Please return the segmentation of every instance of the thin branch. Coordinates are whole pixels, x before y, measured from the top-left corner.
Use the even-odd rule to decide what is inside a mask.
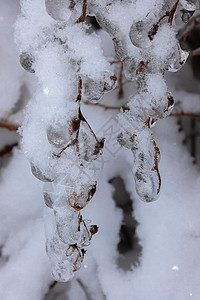
[[[61,151],[57,154],[57,158],[61,158],[60,157],[63,152],[64,151],[69,147],[70,147],[76,144],[77,142],[77,138],[75,139],[69,144],[61,149]]]
[[[124,95],[123,88],[123,81],[122,83],[123,77],[123,62],[121,62],[121,65],[120,72],[118,85],[119,89],[118,98],[121,99],[122,99]]]
[[[200,51],[196,52],[191,52],[189,53],[189,57],[199,56],[200,55]]]
[[[110,64],[113,65],[111,64],[121,63],[121,61],[111,61]]]
[[[169,23],[172,25],[174,15],[176,11],[178,3],[179,3],[179,0],[177,0],[176,3],[175,3],[170,11],[168,22]]]
[[[130,107],[123,106],[119,107],[121,106],[108,106],[103,104],[97,103],[91,103],[87,101],[84,101],[86,102],[82,102],[86,105],[92,106],[96,106],[100,107],[105,109],[103,110],[118,110],[123,109],[123,111],[131,110],[128,108]],[[196,118],[200,119],[200,114],[188,113],[180,112],[182,113],[171,113],[170,116],[179,117],[185,117]]]
[[[82,98],[82,80],[80,77],[78,87],[78,94],[76,100],[76,102],[80,102]]]
[[[200,119],[200,115],[199,114],[187,113],[173,113],[169,116],[182,117],[187,117]]]
[[[11,152],[14,147],[18,146],[18,143],[13,143],[15,144],[7,145],[1,150],[0,151],[0,157],[2,157]]]
[[[49,286],[49,289],[51,289],[59,282],[55,281]]]
[[[19,127],[15,125],[5,122],[0,122],[0,128],[4,128],[9,130],[10,131],[17,131]]]
[[[76,22],[77,23],[85,22],[86,16],[87,4],[87,0],[83,0],[82,13],[82,14],[78,19]]]

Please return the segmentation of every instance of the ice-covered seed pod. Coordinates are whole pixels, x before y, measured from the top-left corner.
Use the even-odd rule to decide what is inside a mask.
[[[129,36],[131,41],[133,45],[139,48],[147,48],[151,46],[151,41],[148,36],[148,33],[151,27],[150,23],[146,21],[141,20],[134,23],[132,25],[130,29]]]
[[[109,72],[104,72],[103,76],[101,81],[97,81],[91,78],[87,77],[84,82],[83,91],[83,96],[89,101],[94,102],[94,103],[99,101],[104,95],[106,93],[112,90],[116,86],[117,78],[113,73]]]
[[[23,51],[20,55],[20,63],[23,68],[28,72],[31,73],[35,73],[35,71],[33,67],[33,65],[35,61],[34,57],[30,53],[24,52]]]
[[[72,7],[73,3],[75,6],[75,4],[68,0],[45,0],[45,4],[47,13],[54,19],[57,20],[61,21],[65,21],[69,19],[71,15],[70,5]]]
[[[69,136],[68,129],[66,128],[64,129],[60,128],[56,129],[51,126],[49,126],[47,130],[47,136],[49,143],[53,145],[58,148],[64,147],[69,141]]]
[[[67,201],[70,207],[71,207],[76,211],[78,211],[84,208],[90,201],[94,195],[96,191],[96,184],[92,185],[91,184],[88,188],[87,186],[83,188],[81,192],[78,194],[75,192],[74,192],[68,197]]]
[[[32,173],[35,177],[41,181],[46,182],[51,182],[54,180],[48,177],[37,167],[32,164],[34,163],[31,163],[31,169]]]

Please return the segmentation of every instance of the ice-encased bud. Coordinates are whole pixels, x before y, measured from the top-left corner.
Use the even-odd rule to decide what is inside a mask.
[[[60,148],[66,146],[69,141],[69,139],[67,129],[56,129],[51,126],[49,126],[47,130],[47,136],[49,143],[53,145],[58,148]]]
[[[45,4],[47,13],[54,19],[56,20],[65,21],[69,19],[71,15],[70,5],[74,3],[69,3],[72,1],[66,0],[45,0]]]
[[[130,56],[126,57],[123,61],[123,68],[124,74],[126,78],[126,79],[131,81],[135,79],[135,72],[137,68],[136,60],[135,57],[128,57]]]
[[[197,7],[196,8],[197,0],[180,0],[180,2],[184,9],[190,11],[195,11]]]
[[[113,89],[116,85],[117,79],[115,75],[110,72],[104,72],[103,76],[101,81],[95,81],[94,79],[87,77],[84,82],[84,89],[83,93],[87,100],[91,101],[92,102],[98,102],[104,95],[106,93]]]
[[[129,36],[131,41],[134,46],[141,48],[147,48],[151,46],[151,42],[148,36],[148,33],[151,27],[151,26],[148,22],[140,21],[135,22],[137,23],[133,23],[130,29]]]
[[[166,69],[167,70],[170,72],[176,72],[180,70],[182,68],[186,61],[189,55],[189,53],[187,51],[183,50],[178,46],[177,50],[174,53],[168,60],[168,63]]]
[[[46,182],[51,182],[54,180],[50,178],[49,178],[45,175],[43,174],[41,170],[37,167],[35,166],[31,163],[31,169],[32,173],[35,177],[41,181]]]
[[[34,57],[30,54],[26,52],[22,52],[20,55],[20,63],[23,68],[30,73],[34,73],[36,71],[33,68],[33,64],[35,61]]]

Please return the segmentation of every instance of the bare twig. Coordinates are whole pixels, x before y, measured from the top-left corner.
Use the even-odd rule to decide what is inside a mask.
[[[10,131],[17,131],[19,127],[15,125],[5,122],[0,122],[0,128],[4,128],[9,130]]]
[[[121,63],[121,61],[111,61],[110,64],[113,65],[111,64]]]
[[[59,282],[55,281],[49,286],[49,289],[51,289]]]
[[[121,65],[119,77],[119,81],[118,85],[119,89],[118,98],[121,99],[122,99],[124,95],[123,88],[123,81],[122,83],[123,77],[123,62],[121,62]]]
[[[196,52],[191,52],[189,53],[189,57],[199,56],[200,55],[200,51]]]
[[[168,23],[172,24],[174,15],[176,11],[178,3],[179,3],[179,0],[177,0],[170,11],[168,22]]]
[[[2,157],[11,152],[14,147],[18,146],[18,143],[13,143],[15,144],[7,145],[1,150],[0,151],[0,157]]]
[[[129,107],[123,106],[119,107],[121,106],[108,106],[103,104],[97,103],[91,103],[87,101],[83,102],[85,105],[94,106],[100,107],[105,109],[106,110],[118,110],[123,109],[123,111],[130,110]],[[179,117],[185,117],[196,118],[200,119],[200,114],[188,113],[180,112],[182,113],[171,113],[170,116]]]
[[[80,77],[78,87],[78,94],[76,100],[76,102],[80,102],[82,98],[82,80]]]
[[[83,0],[82,13],[82,14],[78,19],[76,22],[77,23],[85,22],[86,16],[87,4],[87,0]]]

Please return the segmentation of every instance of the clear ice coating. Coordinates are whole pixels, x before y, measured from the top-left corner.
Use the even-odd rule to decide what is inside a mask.
[[[33,67],[34,59],[34,58],[30,53],[24,52],[20,54],[20,63],[23,68],[30,73],[35,73],[35,71]]]
[[[66,282],[73,278],[73,274],[73,270],[72,270],[70,262],[68,260],[64,260],[62,259],[63,260],[54,261],[51,263],[52,275],[56,281],[61,282]]]
[[[66,146],[69,141],[69,137],[68,128],[60,128],[56,129],[51,126],[49,126],[47,130],[47,136],[49,143],[53,145],[58,148],[60,148]]]

